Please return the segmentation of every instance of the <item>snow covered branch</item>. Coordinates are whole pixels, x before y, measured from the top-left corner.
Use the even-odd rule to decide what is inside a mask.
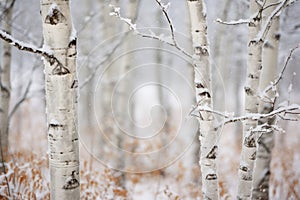
[[[224,120],[220,126],[224,125],[225,124],[231,123],[239,121],[244,121],[248,119],[255,120],[259,120],[272,117],[277,116],[280,114],[288,113],[289,114],[298,114],[297,110],[298,111],[300,111],[300,106],[296,104],[292,104],[287,106],[281,107],[269,113],[264,114],[254,113],[250,113],[244,116],[236,117],[230,117]]]
[[[224,120],[214,128],[218,128],[226,124],[243,121],[251,119],[257,121],[262,119],[269,118],[276,116],[280,117],[282,119],[286,120],[290,120],[290,118],[285,118],[280,114],[286,114],[299,115],[300,113],[300,105],[296,104],[292,104],[292,105],[283,106],[269,113],[264,114],[258,113],[250,113],[246,115],[237,117],[233,117],[234,115],[233,113],[227,114],[229,113],[223,113],[219,111],[212,110],[211,108],[205,107],[196,106],[191,110],[190,115],[197,117],[201,117],[198,115],[194,113],[197,112],[206,112],[218,115],[224,117]],[[296,120],[291,120],[294,121]]]
[[[181,47],[177,44],[175,36],[174,28],[169,16],[167,12],[167,9],[169,4],[165,5],[164,5],[159,1],[157,1],[161,7],[162,10],[169,24],[171,33],[171,40],[167,37],[159,36],[154,33],[151,30],[150,34],[143,33],[137,30],[136,24],[133,24],[131,19],[125,18],[121,16],[120,12],[120,8],[112,5],[109,6],[113,7],[113,11],[109,14],[112,16],[114,16],[116,17],[127,24],[129,27],[135,34],[145,38],[155,39],[174,47],[179,50],[179,51],[185,55],[190,58],[192,58],[192,55],[187,52]]]
[[[234,21],[230,21],[226,22],[228,21],[223,21],[219,18],[218,18],[214,21],[220,23],[220,24],[229,25],[235,25],[248,24],[250,21],[250,19],[241,19]]]
[[[0,30],[0,38],[15,47],[22,51],[25,51],[37,54],[43,56],[51,65],[56,64],[58,68],[59,67],[63,68],[68,71],[62,64],[52,53],[47,50],[46,50],[43,48],[39,48],[33,45],[22,42],[14,38],[3,30]]]

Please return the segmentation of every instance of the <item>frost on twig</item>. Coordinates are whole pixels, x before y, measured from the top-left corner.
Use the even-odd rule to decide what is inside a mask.
[[[171,41],[168,37],[164,37],[157,35],[151,31],[150,30],[150,34],[140,32],[137,28],[136,24],[133,24],[131,19],[125,18],[121,16],[120,9],[119,7],[115,7],[114,5],[110,5],[113,9],[113,10],[110,14],[111,16],[115,16],[116,17],[127,24],[129,26],[130,30],[134,32],[135,34],[145,38],[148,38],[158,40],[164,43],[174,47],[180,51],[182,53],[190,58],[192,58],[192,55],[187,52],[180,46],[178,44],[175,37],[175,30],[171,20],[167,12],[169,5],[169,4],[166,5],[161,3],[159,0],[156,0],[156,1],[162,10],[162,11],[168,22],[170,28],[171,36]]]

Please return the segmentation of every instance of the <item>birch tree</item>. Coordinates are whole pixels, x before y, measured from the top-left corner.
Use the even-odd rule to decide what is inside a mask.
[[[212,100],[211,83],[211,75],[210,71],[211,69],[209,57],[209,47],[207,39],[207,35],[206,14],[204,1],[200,0],[189,0],[187,1],[189,9],[191,25],[191,32],[193,43],[194,54],[193,56],[194,72],[195,76],[194,79],[196,90],[196,99],[199,107],[207,107],[211,109],[213,104]],[[214,126],[215,118],[211,112],[199,112],[200,140],[201,144],[200,163],[202,175],[202,185],[203,199],[209,199],[213,200],[219,198],[218,183],[216,160],[218,148],[217,141],[218,134]]]
[[[250,0],[250,16],[254,16],[248,24],[248,49],[247,70],[247,74],[245,90],[245,114],[254,113],[258,113],[258,89],[259,79],[262,67],[261,57],[262,47],[262,41],[255,39],[260,30],[261,18],[261,1]],[[238,186],[238,190],[237,199],[250,199],[251,194],[252,178],[253,168],[256,155],[256,143],[255,132],[251,131],[257,127],[257,121],[250,118],[244,121],[243,134],[242,148],[240,164],[238,172],[239,180]]]
[[[9,141],[8,140],[9,118],[9,108],[11,92],[11,83],[10,79],[11,63],[11,45],[6,42],[3,42],[2,49],[2,58],[0,72],[0,146],[1,150],[0,157],[1,169],[2,173],[5,169],[2,165],[7,159],[8,149],[8,145]],[[3,7],[3,10],[1,18],[2,22],[2,29],[6,31],[9,34],[11,34],[11,29],[12,31],[11,24],[13,7],[15,0],[10,0],[5,2],[0,3],[1,7]]]
[[[274,110],[274,106],[276,95],[276,91],[270,90],[265,94],[262,93],[270,84],[276,78],[277,72],[278,45],[279,41],[279,37],[278,33],[279,27],[279,16],[275,16],[267,36],[266,41],[263,47],[262,54],[262,64],[263,66],[259,86],[262,96],[259,102],[259,106],[258,111],[263,114],[269,113]],[[269,188],[270,170],[270,166],[272,151],[274,144],[274,133],[270,126],[274,125],[275,117],[267,118],[259,121],[258,124],[264,124],[268,127],[266,132],[258,133],[257,142],[257,146],[255,166],[253,176],[252,199],[269,199]],[[275,9],[275,6],[269,6],[278,3],[278,0],[267,0],[265,7],[269,7],[263,11],[262,23],[265,24],[267,19]]]
[[[46,110],[47,117],[48,131],[49,156],[50,174],[50,193],[51,199],[80,199],[79,176],[79,150],[77,124],[77,101],[78,83],[76,75],[76,34],[71,20],[69,0],[41,0],[41,8],[44,42],[44,49],[49,49],[57,59],[57,62],[49,62],[49,59],[44,59],[45,69]]]

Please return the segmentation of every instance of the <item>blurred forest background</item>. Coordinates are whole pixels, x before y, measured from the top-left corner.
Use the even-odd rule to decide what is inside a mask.
[[[141,37],[133,33],[124,22],[109,14],[113,9],[110,4],[120,7],[122,16],[132,19],[140,32],[149,34],[154,33],[166,39],[170,34],[169,25],[155,1],[105,0],[82,1],[72,0],[72,16],[78,39],[78,58],[77,65],[80,91],[79,100],[79,125],[82,199],[177,199],[195,199],[201,195],[199,156],[198,124],[196,118],[190,115],[195,101],[192,64],[190,59],[173,47],[156,40]],[[15,195],[15,199],[49,199],[49,174],[47,166],[47,132],[45,112],[44,85],[44,67],[40,56],[22,52],[13,48],[11,79],[12,83],[11,112],[15,104],[20,105],[11,117],[9,126],[10,160],[8,164],[8,173],[0,175],[0,194],[4,196]],[[244,86],[246,78],[247,44],[247,25],[227,26],[216,22],[217,17],[225,21],[249,18],[248,0],[225,0],[223,1],[207,1],[208,33],[213,71],[213,86],[215,109],[221,111],[234,112],[237,117],[243,114],[244,98]],[[276,133],[276,141],[273,153],[270,195],[271,199],[300,199],[300,148],[299,122],[287,121],[279,121],[280,126],[286,131]],[[222,199],[234,199],[236,195],[237,179],[242,132],[241,122],[224,126],[220,136],[219,185]],[[39,2],[33,0],[15,1],[12,20],[12,35],[19,40],[41,47],[43,42]],[[283,11],[280,17],[280,39],[278,65],[280,71],[290,50],[300,42],[300,2],[298,1]],[[300,68],[300,51],[295,51],[279,85],[280,96],[278,102],[287,101],[300,104]],[[173,22],[178,43],[188,52],[192,54],[189,16],[186,1],[171,0],[168,12]],[[1,21],[6,19],[1,15]]]

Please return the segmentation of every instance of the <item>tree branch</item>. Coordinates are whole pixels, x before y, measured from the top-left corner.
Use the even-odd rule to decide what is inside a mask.
[[[0,30],[0,38],[15,47],[22,51],[26,51],[28,52],[37,54],[43,56],[51,65],[56,64],[57,64],[58,67],[61,67],[67,70],[57,58],[50,52],[42,48],[39,48],[30,44],[27,44],[20,41],[14,38],[9,34],[2,30]]]
[[[125,18],[121,16],[120,12],[120,8],[119,8],[112,5],[110,6],[113,7],[114,10],[110,13],[111,16],[115,16],[116,17],[127,24],[132,31],[136,34],[142,37],[147,38],[158,40],[164,43],[174,47],[179,50],[179,51],[185,55],[190,58],[192,58],[192,55],[187,52],[181,47],[177,44],[175,37],[174,28],[171,22],[171,25],[169,20],[171,20],[166,11],[166,7],[162,8],[164,14],[168,20],[169,25],[171,30],[171,35],[172,41],[169,41],[164,38],[160,36],[158,36],[152,32],[149,34],[143,33],[138,31],[135,24],[132,23],[131,19]],[[175,39],[175,43],[174,41]]]
[[[283,9],[284,8],[295,2],[295,0],[283,0],[274,10],[267,19],[266,22],[264,26],[258,34],[256,38],[253,40],[258,41],[264,41],[270,28],[273,21],[275,17],[279,15]]]
[[[300,48],[300,43],[295,46],[295,47],[291,49],[287,58],[286,59],[283,67],[277,78],[272,82],[271,83],[270,85],[265,88],[262,95],[260,96],[263,96],[268,92],[277,86],[282,78],[285,71],[287,67],[290,60],[291,59],[294,52],[296,50],[299,48]]]

